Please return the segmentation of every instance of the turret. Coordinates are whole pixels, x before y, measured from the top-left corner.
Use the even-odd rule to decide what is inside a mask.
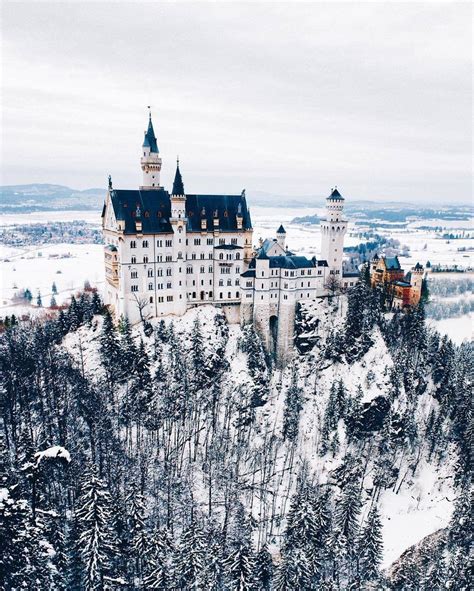
[[[174,179],[171,197],[171,218],[178,219],[185,219],[185,211],[186,199],[182,177],[179,166],[179,158],[177,161],[177,166]]]
[[[277,238],[277,242],[280,247],[284,250],[285,250],[286,236],[286,232],[283,226],[281,224],[276,233]]]
[[[321,258],[327,261],[330,270],[330,274],[333,274],[342,276],[342,263],[343,257],[344,237],[347,230],[347,220],[343,219],[344,198],[335,187],[326,200],[326,218],[321,221]]]
[[[152,123],[151,112],[149,114],[148,130],[145,133],[142,149],[141,168],[143,172],[143,183],[140,189],[156,189],[160,187],[160,174],[162,161],[160,155]]]

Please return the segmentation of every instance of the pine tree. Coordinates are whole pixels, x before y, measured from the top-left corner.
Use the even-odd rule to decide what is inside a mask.
[[[227,572],[230,583],[230,588],[234,591],[250,591],[254,590],[256,585],[255,568],[255,558],[249,543],[241,543],[228,557],[224,563],[224,567]]]
[[[255,567],[256,589],[258,591],[270,591],[272,583],[274,568],[273,561],[267,545],[265,543],[256,555]]]
[[[51,297],[50,306],[52,308],[53,308],[57,306],[57,303],[55,298],[54,295]]]
[[[40,292],[38,290],[37,300],[36,298],[36,303],[38,307],[42,307],[42,300]]]
[[[303,407],[302,400],[302,392],[298,385],[296,371],[293,370],[291,382],[286,394],[283,422],[283,438],[291,441],[295,441],[298,435],[299,427],[299,419],[300,413]]]
[[[284,553],[281,563],[276,574],[274,587],[276,591],[298,591],[311,589],[311,573],[307,557],[303,550],[297,548],[295,549],[290,549]]]
[[[111,498],[105,485],[95,474],[87,474],[83,485],[76,512],[76,518],[80,534],[78,542],[82,564],[82,577],[84,589],[90,591],[103,588],[104,584],[104,577],[114,572],[113,561],[116,550],[111,526],[112,522],[111,511]]]
[[[55,282],[53,280],[52,289],[52,293],[53,295],[57,295],[58,292],[57,287]]]
[[[189,527],[185,529],[181,537],[178,549],[178,553],[175,565],[177,576],[177,583],[181,588],[188,589],[199,589],[204,588],[205,577],[206,545],[206,540],[200,526],[194,521]]]
[[[377,579],[379,575],[379,569],[382,559],[383,550],[382,527],[380,518],[377,507],[374,503],[369,513],[366,524],[363,528],[359,541],[359,551],[360,573],[363,581],[372,581]]]
[[[149,538],[145,523],[145,499],[135,487],[127,500],[127,504],[130,506],[129,525],[129,531],[131,539],[131,551],[135,564],[135,572],[139,581],[142,581],[143,574],[146,569],[146,560],[149,550]]]
[[[354,552],[354,545],[357,539],[359,530],[359,518],[361,510],[360,491],[357,482],[349,482],[344,488],[340,499],[336,507],[335,522],[336,526],[344,537],[347,543],[347,552],[351,557]]]

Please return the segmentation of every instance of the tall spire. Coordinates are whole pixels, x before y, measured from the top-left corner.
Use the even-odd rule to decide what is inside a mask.
[[[175,195],[184,195],[184,187],[181,173],[179,167],[179,158],[177,158],[177,166],[174,180],[173,185],[172,194]]]
[[[152,122],[151,113],[150,107],[148,107],[149,111],[149,117],[148,128],[145,134],[143,145],[143,147],[150,147],[150,153],[159,153],[159,148],[158,150],[157,142],[154,131]]]

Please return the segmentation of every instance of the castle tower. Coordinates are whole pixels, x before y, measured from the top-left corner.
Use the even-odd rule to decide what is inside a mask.
[[[144,141],[142,147],[141,168],[143,172],[143,183],[140,190],[155,189],[160,187],[160,174],[162,161],[160,156],[154,131],[150,111],[149,116],[148,128],[145,134]]]
[[[282,225],[281,224],[276,233],[277,241],[278,244],[284,251],[285,249],[286,235],[286,231]]]
[[[173,281],[173,286],[174,310],[177,315],[181,315],[185,313],[187,305],[186,272],[186,238],[187,232],[186,203],[186,199],[183,181],[179,166],[179,160],[177,160],[177,166],[172,191],[170,198],[171,206],[171,212],[170,223],[172,227],[174,235],[173,240],[173,252],[172,257],[174,266]]]
[[[344,199],[339,192],[336,187],[326,200],[326,218],[321,221],[321,259],[327,261],[330,273],[342,277],[342,265],[343,255],[344,237],[347,230],[347,220],[344,219],[343,215]]]

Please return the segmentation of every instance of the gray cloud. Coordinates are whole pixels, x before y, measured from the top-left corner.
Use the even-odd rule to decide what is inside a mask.
[[[292,195],[323,195],[336,182],[349,197],[430,201],[466,201],[471,198],[472,122],[471,47],[471,6],[466,3],[312,3],[308,4],[192,3],[82,3],[6,3],[3,8],[3,93],[2,173],[3,183],[56,182],[80,188],[103,185],[110,171],[117,186],[135,186],[141,181],[138,160],[147,104],[153,104],[155,126],[164,161],[163,179],[168,185],[173,174],[176,153],[180,155],[186,186],[193,191],[238,191],[242,188]]]

